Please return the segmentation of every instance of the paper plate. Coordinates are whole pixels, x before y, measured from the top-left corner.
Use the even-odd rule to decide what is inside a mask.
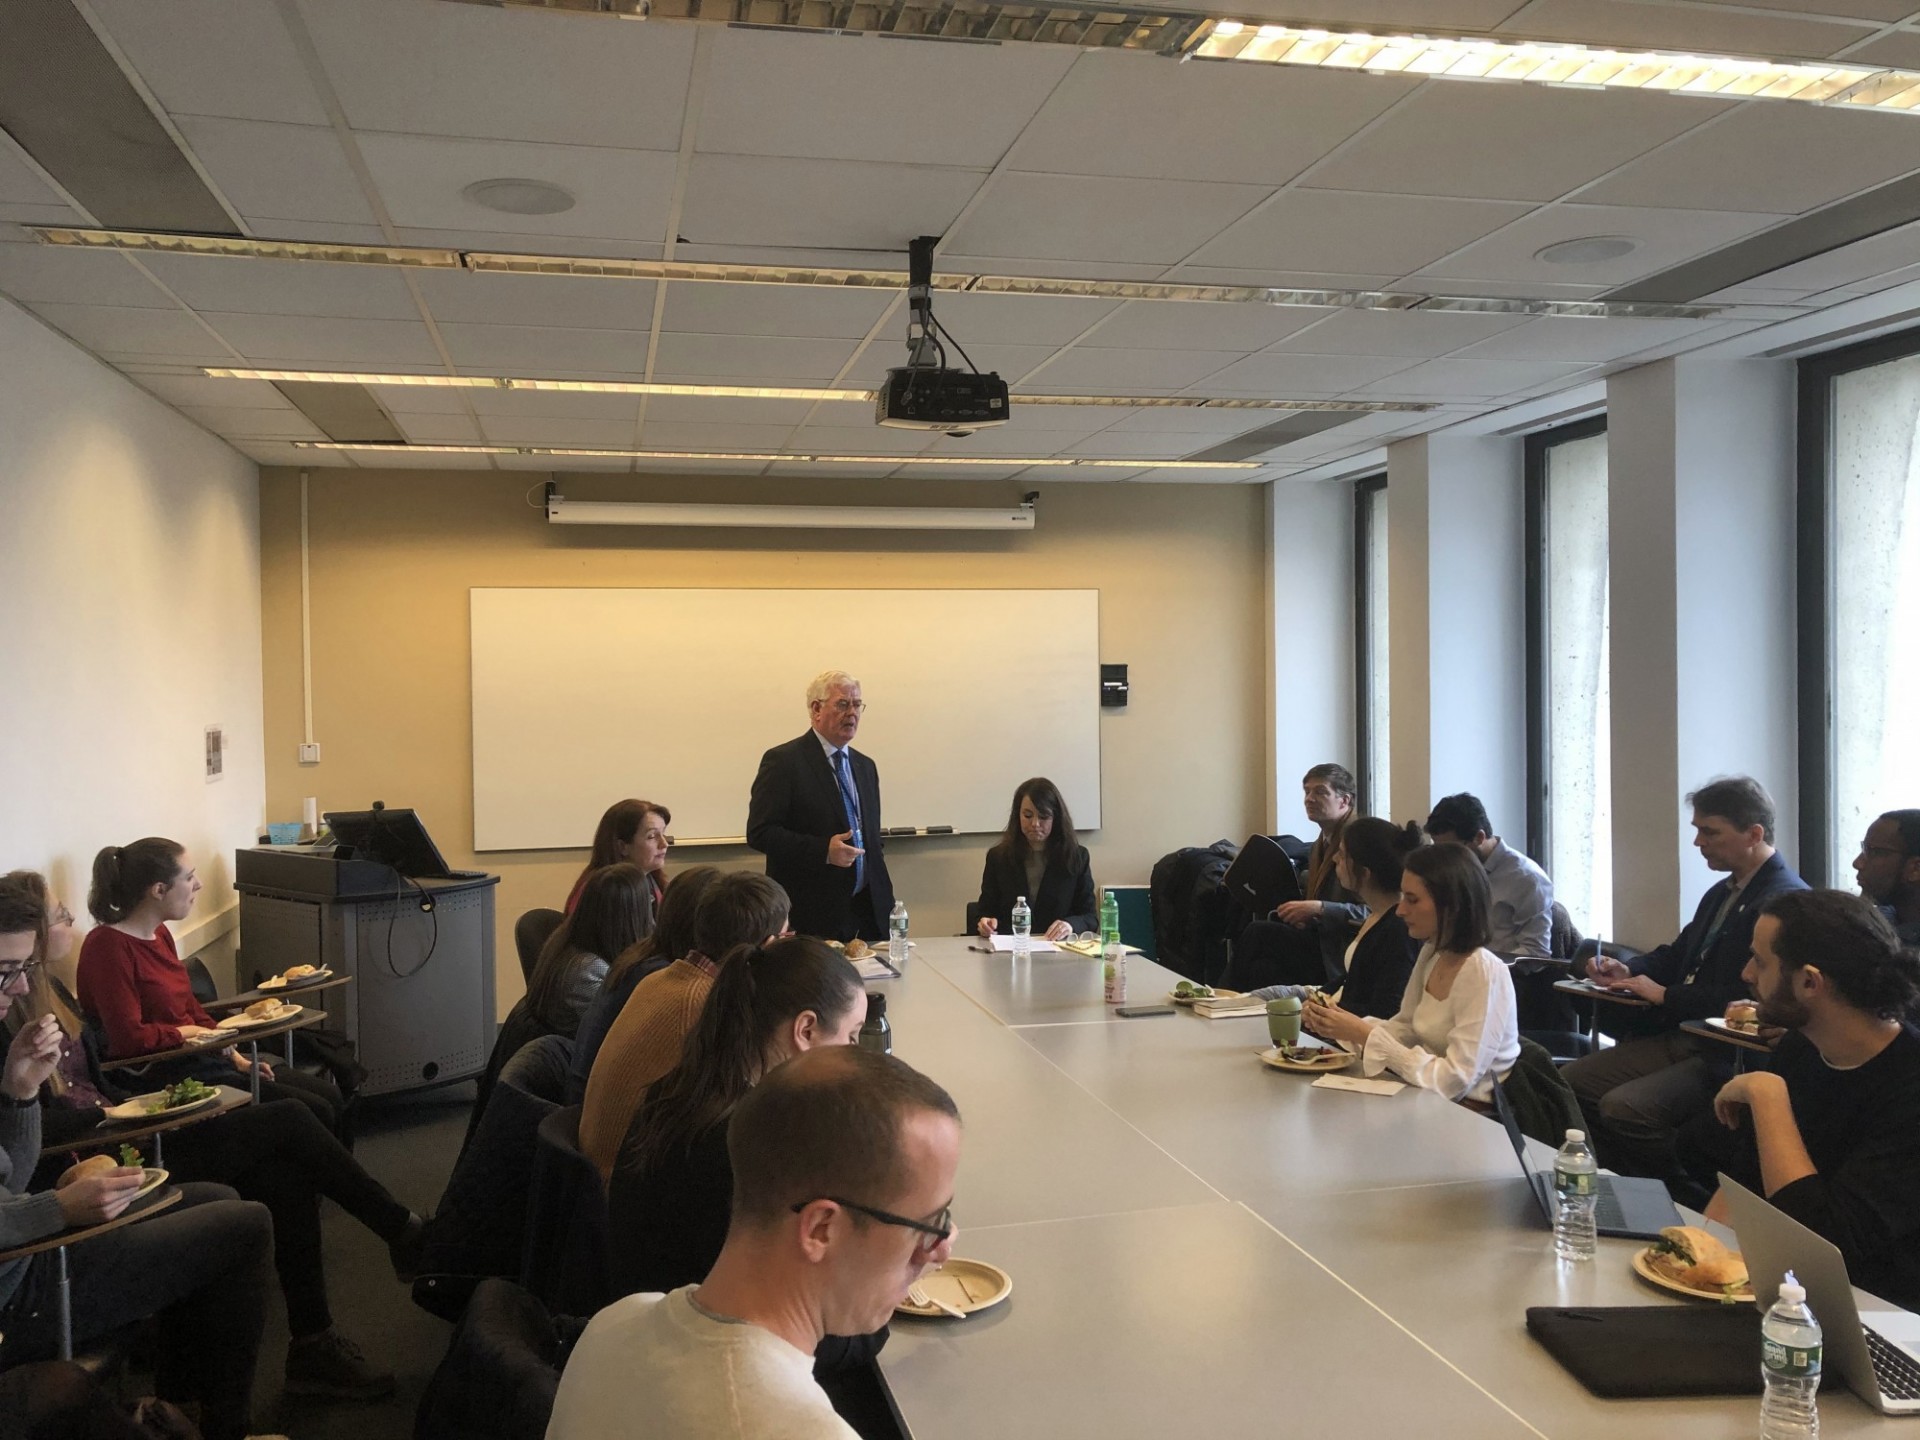
[[[1215,988],[1212,995],[1191,995],[1182,996],[1174,992],[1169,992],[1166,997],[1166,1001],[1180,1006],[1191,1006],[1201,999],[1216,1000],[1238,998],[1244,993],[1228,989]]]
[[[275,976],[260,982],[256,988],[262,991],[269,991],[281,989],[299,989],[319,983],[331,978],[333,973],[329,968],[323,968],[313,973],[290,981],[283,976]]]
[[[1709,1027],[1744,1040],[1760,1043],[1766,1043],[1756,1031],[1733,1026],[1723,1017],[1707,1017],[1704,1023]]]
[[[151,1092],[103,1110],[103,1116],[112,1121],[158,1120],[165,1117],[190,1113],[218,1101],[220,1097],[217,1091],[188,1103],[161,1110],[149,1110],[149,1106],[155,1104],[164,1098],[164,1091]]]
[[[1340,1070],[1352,1064],[1358,1057],[1351,1052],[1337,1049],[1323,1049],[1319,1054],[1327,1058],[1317,1058],[1311,1061],[1297,1061],[1286,1058],[1277,1047],[1269,1047],[1258,1052],[1261,1061],[1272,1068],[1297,1073],[1323,1073]]]
[[[1695,1288],[1663,1275],[1650,1264],[1649,1257],[1651,1250],[1651,1246],[1646,1250],[1636,1251],[1632,1257],[1632,1267],[1637,1275],[1655,1286],[1683,1296],[1723,1304],[1755,1303],[1755,1296],[1750,1286],[1730,1296],[1721,1291]]]
[[[951,1257],[942,1267],[924,1275],[918,1283],[929,1296],[937,1298],[970,1315],[1000,1303],[1012,1292],[1012,1281],[1005,1271],[987,1262]],[[936,1306],[922,1307],[904,1299],[896,1308],[898,1313],[928,1318],[952,1318]]]
[[[235,1031],[258,1026],[277,1023],[293,1018],[299,1014],[302,1006],[284,1001],[276,1010],[257,1017],[247,1016],[244,1012],[230,1016],[220,1021],[216,1028],[225,1031]]]
[[[137,1199],[150,1193],[168,1181],[170,1172],[163,1168],[144,1167],[142,1183],[132,1198]]]

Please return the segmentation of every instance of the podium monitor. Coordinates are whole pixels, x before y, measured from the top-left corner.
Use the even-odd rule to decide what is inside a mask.
[[[401,876],[414,879],[444,879],[453,874],[414,810],[378,808],[359,812],[328,812],[324,818],[338,846],[350,849],[352,857],[377,860],[389,865]]]

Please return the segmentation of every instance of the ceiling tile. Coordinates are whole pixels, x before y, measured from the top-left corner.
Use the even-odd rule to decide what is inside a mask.
[[[331,456],[326,452],[300,450],[288,442],[265,440],[228,440],[230,444],[243,455],[264,466],[301,467],[317,469],[346,468],[345,457]]]
[[[1725,53],[1773,58],[1823,58],[1874,32],[1872,26],[1781,16],[1757,15],[1746,9],[1721,9],[1707,5],[1648,4],[1633,0],[1539,0],[1519,7],[1509,23],[1496,27],[1503,33],[1537,39],[1691,52]],[[1688,98],[1675,97],[1675,103],[1688,104]]]
[[[1171,459],[1192,456],[1218,442],[1213,437],[1189,432],[1133,432],[1122,434],[1103,432],[1064,450],[1064,454],[1101,458],[1134,458]]]
[[[1015,479],[1027,468],[1018,466],[998,467],[986,467],[967,465],[941,466],[916,464],[898,477],[905,481],[920,481],[940,479],[964,480],[977,482]]]
[[[1266,347],[1327,316],[1331,312],[1313,308],[1277,307],[1253,303],[1132,301],[1080,344],[1091,348],[1231,350],[1247,353]]]
[[[1851,50],[1846,57],[1849,61],[1909,70],[1920,69],[1920,31],[1899,31],[1890,33]],[[1910,0],[1884,0],[1904,11],[1911,8]]]
[[[439,328],[456,365],[464,369],[511,375],[564,378],[587,372],[620,375],[637,380],[644,372],[648,339],[643,332],[571,328],[444,323]]]
[[[467,392],[453,388],[406,386],[368,386],[376,398],[388,411],[427,414],[455,415],[468,413],[470,402]],[[423,372],[430,372],[444,367],[421,367]]]
[[[532,276],[465,270],[456,272],[421,271],[414,278],[435,321],[566,328],[646,330],[650,328],[655,285],[650,281],[587,277]]]
[[[968,216],[952,237],[952,249],[966,254],[1173,264],[1183,259],[1268,196],[1270,187],[1164,180],[1010,173],[1000,176],[981,205]]]
[[[1220,351],[1076,349],[1067,350],[1028,380],[1024,388],[1066,392],[1170,392],[1195,385],[1241,358],[1242,352]]]
[[[1522,317],[1451,312],[1401,312],[1370,310],[1342,310],[1280,342],[1275,351],[1329,355],[1346,354],[1417,358],[1441,355],[1524,324]]]
[[[182,115],[177,122],[191,150],[229,202],[249,221],[295,220],[368,226],[374,219],[334,132],[327,128]],[[262,235],[283,236],[286,230],[270,225],[255,227]]]
[[[481,416],[480,425],[487,443],[502,445],[633,449],[635,427],[632,419],[608,420]]]
[[[998,428],[999,432],[1025,435],[1062,434],[1070,437],[1085,436],[1105,429],[1122,416],[1134,412],[1123,408],[1101,405],[1022,404],[1018,392],[1011,399],[1008,423]],[[1032,393],[1048,394],[1043,371],[1032,388]]]
[[[364,134],[357,138],[367,165],[395,226],[480,229],[507,234],[557,234],[655,241],[663,235],[674,183],[675,156],[658,152],[550,144],[528,144],[409,135]],[[526,178],[557,185],[575,198],[574,208],[554,215],[511,215],[484,208],[460,193],[471,183],[492,178]]]
[[[969,349],[990,345],[1056,346],[1070,343],[1098,321],[1120,308],[1115,302],[1085,298],[974,293],[936,294],[934,302],[935,317]],[[896,337],[903,341],[906,332],[903,308]],[[943,268],[943,262],[936,261],[936,269]]]
[[[1183,432],[1204,437],[1209,443],[1286,418],[1285,412],[1244,409],[1169,408],[1129,409],[1106,433],[1110,434]]]
[[[16,157],[10,148],[0,145],[0,204],[27,206],[63,206],[58,193],[51,188],[30,168]]]
[[[567,471],[583,472],[590,471],[629,472],[634,468],[631,459],[622,456],[599,457],[577,457],[500,455],[492,457],[500,470],[543,472],[556,475],[563,465]]]
[[[1609,361],[1688,337],[1719,334],[1727,328],[1715,322],[1621,318],[1548,317],[1528,320],[1515,329],[1463,348],[1450,358],[1473,359],[1578,361],[1591,363]]]
[[[190,362],[230,364],[233,357],[189,314],[182,310],[53,303],[39,303],[28,307],[87,349],[119,356],[174,356]]]
[[[61,204],[0,203],[0,221],[10,226],[39,225],[71,225],[92,223],[73,209]]]
[[[1208,393],[1276,398],[1323,398],[1338,395],[1408,367],[1409,361],[1397,358],[1301,355],[1269,352],[1243,359],[1219,374],[1209,377],[1202,388]]]
[[[881,454],[914,454],[924,450],[933,438],[934,432],[886,427],[869,424],[861,427],[838,425],[811,425],[798,429],[784,448],[807,453],[860,455]]]
[[[1016,345],[991,342],[977,343],[963,334],[963,341],[974,363],[982,370],[998,373],[1011,384],[1054,354],[1058,347],[1049,345]],[[855,358],[845,377],[846,384],[877,388],[888,369],[901,366],[905,359],[904,345],[892,338],[863,349]],[[950,349],[949,364],[964,369],[964,363]],[[1027,388],[1044,389],[1049,387],[1036,385]]]
[[[631,425],[637,418],[642,397],[635,395],[542,391],[519,391],[485,388],[474,388],[453,392],[464,398],[474,412],[482,416],[516,418],[621,420]]]
[[[649,449],[686,450],[706,452],[778,450],[787,443],[793,432],[792,426],[758,424],[704,424],[673,422],[656,422],[650,414],[642,434],[642,446]]]
[[[930,455],[947,455],[960,458],[983,458],[997,456],[1052,456],[1062,452],[1083,438],[1071,432],[1016,432],[1008,428],[988,428],[963,436],[952,436],[932,431],[924,453]]]
[[[1418,82],[1275,66],[1168,63],[1163,57],[1132,53],[1087,52],[1019,140],[1012,162],[1017,169],[1057,174],[1256,183],[1273,186],[1285,183],[1415,88]]]
[[[1503,199],[1553,199],[1602,175],[1728,108],[1719,104],[1678,105],[1665,94],[1573,90],[1535,86],[1434,83],[1408,101],[1372,130],[1313,171],[1309,182],[1316,188]]]
[[[256,409],[233,406],[178,406],[180,412],[219,435],[262,439],[315,440],[327,438],[305,416],[290,406]]]
[[[824,384],[830,381],[853,354],[854,344],[842,339],[673,334],[661,334],[657,355],[654,379],[668,381],[690,376],[734,376],[773,383]]]
[[[1430,284],[1451,293],[1477,293],[1483,280],[1516,283],[1573,281],[1610,286],[1622,284],[1717,249],[1778,222],[1783,217],[1745,213],[1565,204],[1536,212],[1409,277],[1412,288]],[[1597,236],[1624,236],[1640,241],[1639,248],[1619,259],[1583,264],[1555,264],[1533,258],[1539,250],[1564,240]]]
[[[59,302],[176,310],[175,303],[141,274],[124,254],[27,243],[0,245],[0,293],[22,302]]]
[[[648,422],[703,424],[730,423],[781,425],[791,428],[804,422],[815,409],[815,403],[810,401],[655,395],[647,398],[646,415]],[[853,406],[833,405],[820,407],[821,414],[843,414],[852,419],[871,414],[870,401]]]
[[[1920,223],[1908,224],[1756,277],[1752,283],[1759,287],[1792,290],[1811,293],[1880,276],[1906,267],[1920,260]]]
[[[1400,273],[1383,273],[1311,272],[1271,268],[1256,269],[1188,264],[1152,277],[1173,282],[1294,289],[1368,290],[1388,287]]]
[[[391,417],[411,444],[466,444],[481,443],[481,434],[472,417],[462,414],[413,413],[394,411]]]
[[[794,476],[818,478],[830,474],[834,477],[862,477],[883,478],[901,468],[891,461],[872,465],[837,465],[830,470],[809,462],[774,462],[766,467],[764,473],[770,476]],[[898,478],[909,479],[911,475],[903,474]]]
[[[1488,201],[1364,194],[1355,192],[1296,189],[1280,195],[1273,203],[1239,223],[1192,258],[1194,265],[1279,268],[1336,273],[1342,270],[1404,274],[1431,263],[1527,212],[1528,205]]]
[[[1818,106],[1755,101],[1720,122],[1633,163],[1581,195],[1582,202],[1789,214],[1811,209],[1920,167],[1920,150],[1909,115],[1850,113]]]
[[[881,35],[834,35],[730,29],[716,32],[697,132],[698,149],[708,152],[989,168],[996,164],[1076,58],[1071,47],[933,45]],[[902,123],[908,117],[954,117],[937,123]]]
[[[837,289],[819,286],[736,285],[694,282],[669,284],[662,330],[690,333],[861,339],[896,299],[895,292]]]
[[[326,126],[328,118],[314,91],[299,55],[274,6],[247,0],[171,0],[158,6],[149,0],[91,0],[91,7],[165,109],[174,115],[199,115]]]
[[[440,358],[423,323],[417,321],[264,315],[220,312],[204,316],[219,333],[251,360],[281,367],[305,369],[384,365],[424,369],[440,369]]]
[[[384,319],[418,319],[418,313],[399,271],[368,266],[222,257],[153,255],[139,257],[158,279],[195,310]]]
[[[899,254],[903,261],[909,240],[923,234],[944,234],[985,178],[984,171],[943,167],[701,154],[692,160],[680,233],[695,245],[818,246]]]
[[[302,11],[349,122],[355,129],[674,151],[678,147],[696,26],[619,23],[544,15],[527,9],[367,0],[304,0]]]
[[[1590,368],[1581,364],[1537,361],[1522,361],[1439,359],[1427,361],[1363,387],[1354,393],[1368,397],[1416,400],[1447,398],[1499,398],[1552,383],[1566,381]]]
[[[1712,5],[1733,5],[1749,8],[1790,11],[1817,16],[1892,21],[1914,14],[1913,0],[1697,0],[1697,3]]]
[[[660,240],[637,240],[613,236],[584,236],[569,234],[508,233],[481,228],[442,229],[431,227],[396,226],[394,237],[399,244],[434,248],[541,255],[590,255],[598,258],[661,259],[665,249]]]
[[[263,222],[255,222],[252,227],[256,236],[272,239],[301,240],[329,243],[378,245],[390,242],[388,236],[370,220],[364,223],[352,224],[289,218],[278,218]],[[401,236],[399,244],[414,243]]]
[[[178,407],[197,406],[266,409],[287,404],[279,391],[268,382],[255,380],[218,379],[196,374],[173,375],[169,374],[134,373],[129,376],[135,383],[169,404]]]

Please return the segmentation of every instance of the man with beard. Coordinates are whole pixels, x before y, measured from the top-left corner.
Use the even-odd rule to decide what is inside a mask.
[[[1908,1017],[1920,992],[1920,959],[1902,950],[1887,919],[1866,900],[1837,891],[1791,891],[1770,898],[1755,925],[1750,959],[1742,975],[1757,998],[1760,1023],[1787,1031],[1765,1069],[1737,1075],[1716,1093],[1712,1112],[1684,1128],[1679,1143],[1683,1165],[1704,1190],[1724,1172],[1841,1249],[1854,1284],[1905,1307],[1920,1308],[1920,1035]],[[1717,1194],[1705,1213],[1724,1220]]]
[[[1920,945],[1920,809],[1903,809],[1883,813],[1868,828],[1859,853],[1853,863],[1860,893],[1882,909],[1894,926],[1897,936],[1909,947]]]

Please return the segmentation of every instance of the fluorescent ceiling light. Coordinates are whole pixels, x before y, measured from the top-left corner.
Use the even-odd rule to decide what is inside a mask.
[[[1623,50],[1585,45],[1456,37],[1389,35],[1216,20],[1201,28],[1185,49],[1195,57],[1440,78],[1498,80],[1588,88],[1623,88],[1736,98],[1772,99],[1904,111],[1920,107],[1920,73],[1823,62],[1791,62],[1673,52]]]
[[[1241,472],[1262,468],[1258,461],[1190,461],[1144,458],[1119,459],[1068,457],[930,456],[847,455],[773,452],[702,452],[604,448],[446,444],[406,444],[336,441],[293,441],[294,448],[362,453],[512,455],[588,458],[622,458],[695,462],[733,462],[900,466],[955,466],[1001,468],[1096,468],[1137,469],[1171,468]]]
[[[207,377],[282,382],[376,386],[410,386],[732,398],[787,399],[830,402],[873,403],[874,391],[847,389],[593,381],[396,373],[311,371],[208,366],[201,368]],[[1423,402],[1300,400],[1235,397],[1015,394],[1012,398],[1024,405],[1077,406],[1133,408],[1190,408],[1362,412],[1425,412],[1435,407]]]
[[[906,290],[909,278],[906,271],[515,254],[179,235],[170,233],[28,226],[42,244],[336,263],[463,268],[484,273],[715,283]],[[1556,317],[1710,319],[1722,315],[1726,307],[1709,305],[1434,295],[1416,293],[950,273],[934,275],[932,285],[939,291],[1134,301],[1235,303],[1297,308],[1460,311]]]
[[[669,527],[900,529],[1003,531],[1035,529],[1032,505],[1001,507],[890,507],[696,504],[570,501],[558,495],[549,495],[545,512],[550,523],[580,525],[639,525]]]

